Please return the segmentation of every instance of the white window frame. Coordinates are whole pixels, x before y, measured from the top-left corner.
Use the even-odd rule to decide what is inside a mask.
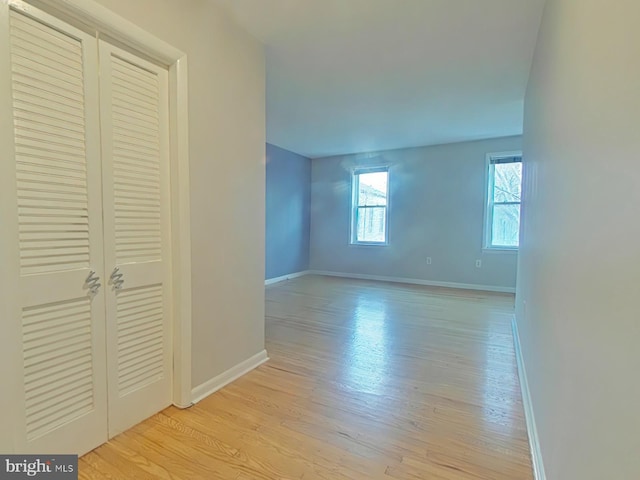
[[[497,160],[512,158],[519,158],[522,163],[522,151],[509,151],[507,152],[487,153],[486,159],[485,202],[484,221],[483,238],[483,250],[490,252],[507,252],[518,253],[519,246],[514,247],[501,245],[493,245],[492,240],[492,230],[494,205],[493,196],[495,177],[495,165],[494,161]],[[521,205],[522,202],[498,202],[498,204],[517,204]]]
[[[384,166],[368,167],[357,168],[353,169],[351,173],[352,194],[351,199],[350,240],[350,245],[381,246],[385,246],[389,245],[389,200],[390,170],[388,165]],[[385,238],[383,242],[358,241],[357,236],[357,227],[359,208],[358,204],[359,184],[359,177],[361,174],[376,173],[378,172],[386,172],[387,176],[387,183],[385,211],[384,217],[385,227]],[[375,208],[381,208],[379,206]]]

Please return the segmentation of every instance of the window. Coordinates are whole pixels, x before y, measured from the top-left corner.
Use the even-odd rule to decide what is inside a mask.
[[[356,244],[376,244],[383,245],[388,243],[388,218],[387,214],[388,208],[388,167],[383,168],[355,170],[353,176],[351,243]]]
[[[509,153],[505,154],[491,154],[487,155],[488,171],[488,197],[485,224],[485,249],[517,249],[519,245],[520,213],[522,176],[522,158],[521,153]]]

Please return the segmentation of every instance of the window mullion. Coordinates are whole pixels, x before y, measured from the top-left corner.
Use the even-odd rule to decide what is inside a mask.
[[[493,202],[493,205],[519,205],[522,203],[520,202]]]

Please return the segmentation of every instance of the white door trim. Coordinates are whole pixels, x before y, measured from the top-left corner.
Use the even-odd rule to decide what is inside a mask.
[[[31,4],[65,18],[74,19],[102,34],[113,38],[125,45],[169,67],[170,135],[171,202],[173,297],[173,350],[174,360],[173,383],[173,404],[184,409],[191,404],[191,318],[192,314],[191,293],[191,250],[188,121],[188,79],[186,54],[104,7],[93,0],[26,0]],[[3,0],[10,4],[14,0]]]

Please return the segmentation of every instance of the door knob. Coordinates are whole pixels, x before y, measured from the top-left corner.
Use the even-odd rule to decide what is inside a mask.
[[[100,278],[101,277],[97,276],[95,271],[91,270],[88,276],[85,281],[85,287],[87,287],[92,295],[96,295],[98,292],[101,285],[99,282]]]
[[[124,282],[123,275],[124,274],[120,273],[119,268],[115,267],[110,277],[110,282],[113,286],[115,290],[119,290],[121,289]]]

